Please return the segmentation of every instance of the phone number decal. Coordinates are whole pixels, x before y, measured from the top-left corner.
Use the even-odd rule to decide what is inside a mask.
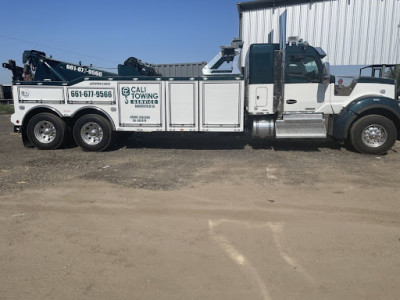
[[[110,90],[70,90],[69,93],[70,98],[112,98],[113,96],[112,91]]]
[[[95,76],[103,77],[101,76],[103,75],[101,71],[95,70],[80,66],[71,65],[67,64],[66,67],[67,70],[75,71],[78,72]]]
[[[69,89],[68,92],[68,98],[70,102],[82,102],[94,101],[107,102],[107,103],[111,101],[112,103],[114,100],[114,90],[112,89],[90,89],[80,88],[78,89]]]

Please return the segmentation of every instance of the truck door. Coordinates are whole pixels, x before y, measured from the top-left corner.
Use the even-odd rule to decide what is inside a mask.
[[[312,56],[302,55],[289,55],[286,60],[285,79],[284,108],[284,112],[313,112],[332,113],[329,98],[329,83],[323,83],[323,67],[320,59]]]

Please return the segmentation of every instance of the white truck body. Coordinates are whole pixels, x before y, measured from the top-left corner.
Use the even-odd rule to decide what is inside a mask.
[[[20,124],[26,114],[39,107],[49,108],[62,117],[72,117],[81,110],[89,107],[102,112],[108,116],[112,122],[113,129],[117,131],[138,131],[143,132],[166,131],[238,132],[242,132],[244,128],[244,81],[239,77],[234,80],[190,80],[180,81],[173,78],[165,80],[158,78],[151,81],[139,80],[138,78],[127,81],[110,80],[106,81],[92,80],[85,80],[70,86],[14,85],[15,102],[18,103],[16,111],[12,116],[12,122],[16,125]]]

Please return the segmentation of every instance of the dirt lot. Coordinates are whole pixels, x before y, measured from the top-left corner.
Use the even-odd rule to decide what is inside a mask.
[[[11,134],[12,128],[8,115],[0,115],[0,299],[400,299],[400,187],[398,178],[400,163],[400,142],[385,156],[368,156],[354,153],[333,142],[252,142],[245,137],[211,135],[181,136],[140,135],[122,137],[111,151],[100,153],[86,153],[75,147],[53,151],[41,151],[23,148],[19,135]]]

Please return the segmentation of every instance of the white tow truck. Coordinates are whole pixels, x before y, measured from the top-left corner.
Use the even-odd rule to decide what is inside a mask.
[[[193,77],[164,77],[148,66],[135,59],[131,63],[118,66],[118,75],[78,64],[67,63],[46,57],[45,53],[33,50],[24,52],[23,58],[24,68],[19,67],[11,60],[2,66],[13,71],[13,89],[15,112],[11,118],[17,132],[22,134],[24,146],[32,145],[40,149],[56,149],[62,145],[70,132],[81,149],[88,151],[102,151],[109,146],[115,131],[144,132],[234,132],[239,133],[250,132],[254,138],[297,138],[318,139],[331,137],[341,142],[348,141],[359,152],[373,154],[386,153],[399,138],[400,126],[400,104],[397,98],[395,80],[372,77],[361,77],[344,84],[330,74],[329,64],[321,61],[327,55],[319,48],[315,48],[300,40],[288,42],[284,50],[277,44],[252,44],[248,52],[245,67],[241,68],[236,65],[243,43],[235,39],[230,46],[222,47],[217,57],[204,67],[202,76]],[[220,69],[227,64],[232,67]]]

